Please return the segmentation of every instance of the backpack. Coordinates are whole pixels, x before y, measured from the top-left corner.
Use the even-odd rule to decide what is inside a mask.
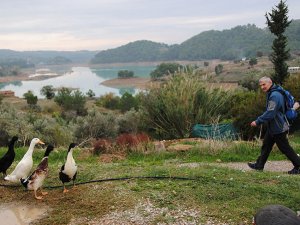
[[[280,86],[277,86],[277,89],[273,91],[277,91],[279,92],[284,96],[285,104],[285,116],[287,119],[287,120],[291,122],[297,118],[298,114],[297,112],[293,107],[295,103],[295,99],[291,94],[291,93]]]

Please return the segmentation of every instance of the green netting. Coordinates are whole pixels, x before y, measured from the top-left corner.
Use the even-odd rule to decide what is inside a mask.
[[[198,137],[206,139],[215,139],[220,140],[229,139],[234,140],[238,139],[238,134],[236,130],[232,124],[228,123],[229,124],[219,124],[209,125],[197,124],[193,126],[191,136],[194,137]]]

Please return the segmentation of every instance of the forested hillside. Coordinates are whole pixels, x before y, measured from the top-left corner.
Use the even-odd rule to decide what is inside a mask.
[[[171,60],[201,60],[216,59],[229,60],[240,59],[243,57],[250,57],[255,56],[258,51],[266,55],[270,53],[274,36],[270,33],[268,29],[262,29],[249,24],[242,26],[238,26],[228,30],[218,31],[212,30],[201,33],[185,41],[179,45],[174,45],[170,46],[165,44],[148,41],[138,41],[113,49],[102,51],[95,56],[91,62],[95,63],[132,62]],[[289,46],[292,52],[300,51],[300,20],[294,20],[290,25],[286,34],[289,39]]]
[[[98,51],[85,51],[87,50],[79,51],[16,51],[4,49],[0,49],[0,62],[3,61],[20,59],[25,60],[29,63],[34,64],[51,64],[56,63],[61,64],[69,62],[78,63],[86,63],[90,61],[97,52]]]
[[[174,45],[169,45],[162,43],[158,43],[147,40],[141,40],[129,43],[125,45],[112,49],[100,51],[17,51],[8,50],[4,49],[0,49],[0,66],[4,67],[8,62],[18,61],[18,65],[25,60],[26,67],[39,64],[54,64],[77,63],[86,63],[90,62],[93,64],[101,63],[130,62],[144,62],[182,60],[206,60],[213,59],[232,60],[255,56],[258,51],[266,55],[270,54],[273,38],[274,38],[267,28],[263,29],[259,28],[254,25],[249,25],[238,26],[231,29],[219,31],[214,30],[206,31],[194,36],[180,44]],[[291,52],[300,52],[300,20],[293,20],[286,32],[288,37],[289,45]]]
[[[100,63],[123,62],[130,62],[151,61],[159,61],[164,59],[164,54],[169,51],[169,46],[165,44],[157,43],[150,41],[143,40],[139,41],[136,41],[120,47],[99,52],[91,61],[93,63]]]

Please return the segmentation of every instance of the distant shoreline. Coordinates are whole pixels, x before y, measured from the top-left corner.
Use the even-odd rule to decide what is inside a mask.
[[[154,82],[149,78],[134,77],[132,78],[116,78],[108,80],[101,82],[102,85],[109,87],[117,88],[124,87],[129,87],[142,89],[146,89],[152,86],[153,85],[157,85],[158,82]]]
[[[101,84],[110,87],[116,87],[114,88],[123,87],[134,87],[144,89],[146,88],[147,84],[148,83],[150,82],[150,78],[146,78],[134,77],[132,78],[116,78],[108,80],[101,82]]]

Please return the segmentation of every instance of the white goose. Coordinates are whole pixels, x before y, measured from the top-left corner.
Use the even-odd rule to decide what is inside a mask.
[[[21,160],[17,165],[14,170],[11,174],[6,176],[4,179],[15,183],[19,183],[21,178],[26,179],[31,170],[33,165],[33,161],[32,156],[34,148],[36,144],[44,144],[41,140],[37,138],[33,138],[30,144],[29,148],[26,153]]]

